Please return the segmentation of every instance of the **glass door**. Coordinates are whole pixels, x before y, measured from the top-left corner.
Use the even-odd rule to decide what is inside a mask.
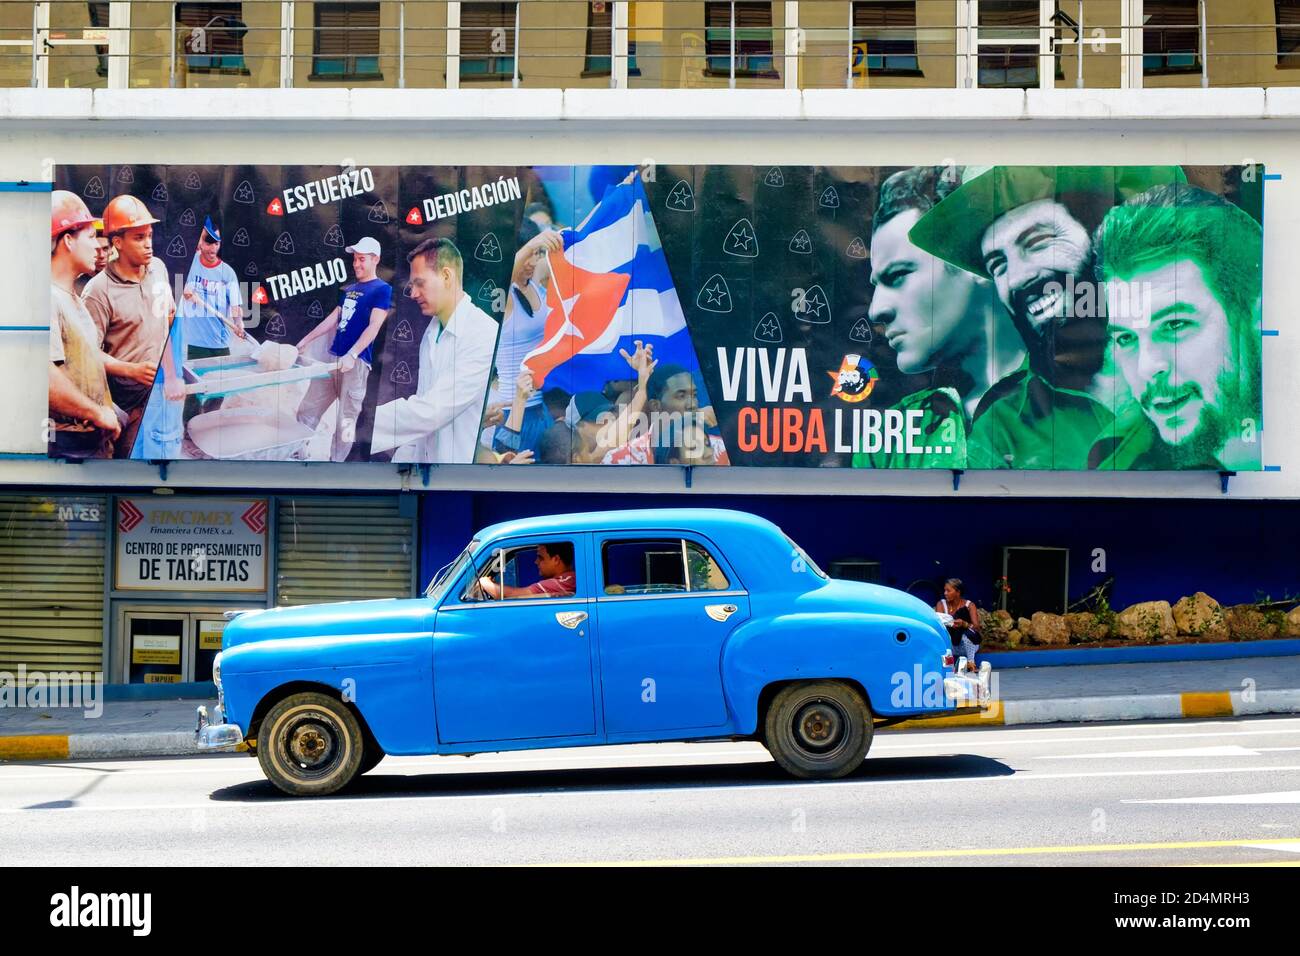
[[[117,608],[118,627],[116,645],[122,679],[128,683],[183,683],[212,681],[213,662],[221,649],[222,637],[226,626],[225,611],[250,607],[246,604],[223,607],[203,607],[135,604]]]
[[[983,88],[1034,88],[1051,85],[1050,79],[1042,76],[1042,63],[1050,52],[1051,33],[1044,23],[1050,23],[1051,12],[1044,19],[1044,12],[1056,5],[1049,0],[973,0],[975,40],[973,53],[975,62],[974,85]]]
[[[1125,0],[966,0],[966,6],[959,5],[959,17],[964,15],[968,69],[967,86],[1016,89],[1087,88],[1126,88],[1129,84],[1128,60],[1131,4]]]

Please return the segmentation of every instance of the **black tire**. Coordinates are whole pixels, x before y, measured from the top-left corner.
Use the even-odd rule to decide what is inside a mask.
[[[361,726],[348,707],[336,699],[321,693],[305,692],[291,695],[273,706],[261,723],[258,734],[257,756],[264,774],[278,789],[292,796],[324,796],[340,790],[358,775],[365,753],[364,735]]]
[[[856,689],[840,681],[825,680],[799,683],[783,688],[772,701],[767,711],[765,723],[765,745],[777,763],[792,776],[803,779],[835,779],[851,773],[861,765],[871,745],[873,733],[873,719],[868,703]]]

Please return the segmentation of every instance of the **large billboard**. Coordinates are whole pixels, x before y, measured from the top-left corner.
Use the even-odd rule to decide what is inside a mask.
[[[50,454],[68,458],[207,459],[519,464],[662,464],[884,468],[1107,470],[1260,469],[1261,404],[1262,166],[744,167],[740,166],[386,167],[61,166],[52,208]]]

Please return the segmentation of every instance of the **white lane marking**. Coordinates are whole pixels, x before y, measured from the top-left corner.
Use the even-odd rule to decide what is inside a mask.
[[[1138,799],[1121,800],[1122,803],[1139,804],[1300,804],[1300,790],[1290,791],[1242,794],[1153,799],[1142,800]]]
[[[668,787],[640,787],[552,789],[514,793],[506,792],[428,795],[412,793],[387,797],[339,797],[327,798],[331,804],[382,804],[396,802],[407,803],[432,800],[477,800],[542,799],[550,797],[577,797],[589,800],[596,796],[628,796],[638,799],[650,794],[697,793],[724,791],[742,794],[762,791],[825,787],[844,788],[925,784],[954,785],[1010,781],[1026,783],[1049,780],[1099,778],[1147,777],[1237,773],[1300,772],[1300,766],[1247,767],[1085,772],[1045,774],[1022,772],[996,776],[923,778],[887,780],[792,781],[787,783],[714,785],[683,785]],[[214,801],[197,804],[175,804],[30,808],[18,807],[0,808],[0,815],[47,814],[82,812],[135,811],[139,812],[178,809],[258,809],[272,807],[293,807],[301,812],[304,805],[302,799],[282,798],[254,802]]]
[[[1184,757],[1208,757],[1259,756],[1259,750],[1234,745],[1199,747],[1158,750],[1093,752],[1086,753],[1057,755],[1036,755],[1030,759],[1060,760],[1093,759]]]
[[[1249,847],[1259,849],[1283,852],[1300,853],[1300,845],[1292,843],[1260,843],[1256,844],[1248,844]]]

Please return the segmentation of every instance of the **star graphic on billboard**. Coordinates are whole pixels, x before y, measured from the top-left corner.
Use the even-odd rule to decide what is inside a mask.
[[[692,187],[684,180],[679,180],[670,191],[666,201],[666,208],[673,211],[692,212],[695,208],[695,202]]]
[[[83,190],[83,195],[88,198],[100,199],[104,197],[105,193],[104,187],[100,177],[94,175],[86,184]]]
[[[179,224],[183,226],[191,227],[196,225],[196,218],[192,209],[188,208],[181,213],[179,220]]]
[[[233,194],[233,200],[239,203],[250,205],[255,203],[255,194],[250,182],[245,180],[238,184]]]
[[[747,218],[742,218],[733,226],[724,243],[724,252],[731,255],[750,258],[757,257],[759,252],[757,239],[753,225]]]
[[[799,229],[792,238],[789,247],[789,251],[799,254],[810,255],[812,251],[812,241],[808,232],[804,229]]]
[[[772,167],[767,173],[763,180],[764,184],[770,187],[779,188],[785,185],[784,175],[780,167]]]
[[[495,262],[502,262],[502,252],[499,240],[493,233],[489,233],[480,241],[473,256],[480,261]]]
[[[828,298],[819,285],[813,285],[800,296],[793,297],[796,307],[796,314],[800,321],[812,324],[826,324],[831,322],[831,313]],[[801,303],[802,309],[797,308]]]
[[[702,287],[697,298],[697,306],[706,311],[718,313],[728,313],[732,311],[732,298],[726,282],[721,274],[714,274]]]
[[[840,204],[838,193],[833,186],[827,186],[820,195],[819,200],[819,206],[830,208],[838,208]]]
[[[778,318],[774,312],[767,312],[762,318],[754,330],[754,340],[769,344],[780,344],[783,340],[783,332]]]
[[[867,248],[863,241],[860,237],[854,237],[846,250],[846,255],[851,258],[856,259],[865,259],[869,258],[869,253]]]

